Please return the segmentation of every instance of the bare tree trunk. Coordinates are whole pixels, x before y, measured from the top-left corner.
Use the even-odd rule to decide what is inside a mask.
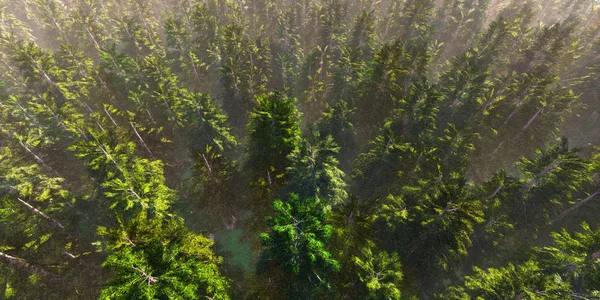
[[[134,122],[130,122],[130,124],[135,133],[137,137],[140,141],[143,147],[147,150],[150,155],[152,159],[155,159],[155,157],[152,152],[147,145],[138,132],[133,123]]]
[[[205,165],[207,168],[208,173],[211,174],[212,174],[212,169],[204,153],[201,154],[201,155],[204,161]]]
[[[0,252],[0,262],[5,262],[18,268],[27,270],[30,273],[42,275],[42,276],[47,277],[52,274],[47,271],[41,268],[35,266],[20,258],[19,258]]]
[[[600,190],[598,191],[597,191],[585,199],[573,206],[561,213],[553,222],[554,222],[557,220],[562,219],[567,215],[575,210],[576,210],[581,206],[588,202],[600,194]]]
[[[112,116],[107,109],[105,105],[104,110],[106,114],[109,118],[113,124],[114,126],[118,128],[118,124],[116,122],[113,118]]]
[[[28,208],[35,214],[40,217],[47,220],[55,227],[59,228],[60,230],[64,230],[65,228],[60,222],[53,218],[45,214],[28,203],[20,198],[17,197],[17,200]]]
[[[36,162],[49,172],[58,177],[62,177],[59,173],[50,166],[46,164],[44,160],[31,150],[23,141],[19,140],[18,141],[18,142],[24,150],[34,158]],[[4,129],[0,128],[0,133],[2,133],[9,137],[9,138],[13,138],[13,133]]]

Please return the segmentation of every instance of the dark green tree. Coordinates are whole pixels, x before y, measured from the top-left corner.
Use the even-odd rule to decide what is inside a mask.
[[[359,155],[356,160],[352,176],[355,181],[356,195],[363,197],[380,198],[385,197],[390,193],[413,180],[417,180],[422,177],[427,178],[430,172],[437,172],[437,163],[434,158],[436,153],[435,120],[437,113],[437,103],[440,97],[434,89],[425,85],[416,85],[412,87],[410,96],[399,102],[400,108],[394,111],[392,116],[381,129],[380,133],[372,142],[369,150]]]
[[[248,35],[244,29],[244,25],[234,21],[233,23],[225,27],[222,35],[221,60],[220,71],[221,69],[221,80],[224,88],[223,101],[223,107],[232,121],[232,126],[240,131],[246,125],[255,100],[258,96],[265,92],[267,81],[269,74],[269,50],[267,41],[260,37],[254,38]]]
[[[423,297],[428,297],[432,290],[442,291],[443,285],[439,276],[445,272],[454,269],[459,260],[468,254],[476,224],[484,220],[479,200],[473,194],[472,189],[459,174],[454,174],[449,178],[444,180],[440,177],[427,180],[421,180],[418,185],[404,187],[402,192],[397,195],[390,195],[381,205],[374,225],[383,249],[399,252],[404,269],[403,273],[405,277],[403,293]]]
[[[340,169],[347,173],[351,171],[353,162],[357,155],[358,155],[359,147],[354,126],[354,110],[350,109],[345,101],[340,101],[333,107],[329,107],[328,111],[325,111],[317,124],[317,128],[319,131],[321,136],[331,136],[333,140],[340,148],[336,156],[340,165]]]
[[[258,96],[257,105],[252,113],[248,126],[249,130],[247,149],[248,156],[245,167],[251,172],[250,177],[258,185],[278,188],[289,180],[285,170],[293,164],[288,156],[299,148],[301,135],[299,123],[299,113],[295,105],[295,99],[287,97],[279,92]]]
[[[511,264],[498,268],[490,268],[486,269],[474,268],[475,274],[466,277],[464,285],[452,287],[441,297],[449,299],[504,299],[511,298],[544,299],[573,299],[582,298],[593,299],[600,296],[598,286],[600,279],[600,266],[598,265],[600,257],[600,233],[591,229],[588,225],[584,223],[581,232],[570,234],[566,230],[552,234],[554,246],[534,247],[531,252],[530,259],[517,265]]]
[[[334,142],[331,136],[322,137],[319,132],[312,127],[302,141],[300,147],[290,154],[289,158],[293,164],[288,168],[287,173],[289,177],[289,183],[286,189],[302,198],[313,197],[319,198],[329,207],[343,203],[346,198],[346,183],[344,180],[344,173],[338,167],[338,162],[335,156],[340,149]]]

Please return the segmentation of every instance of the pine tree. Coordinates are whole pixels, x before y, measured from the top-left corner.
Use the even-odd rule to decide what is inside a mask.
[[[442,74],[439,83],[440,89],[444,96],[440,104],[442,110],[437,122],[439,131],[447,128],[447,123],[453,123],[459,131],[469,127],[475,128],[481,126],[477,123],[481,121],[482,115],[486,114],[488,103],[484,103],[485,94],[489,93],[490,85],[489,81],[490,73],[496,61],[498,53],[505,48],[506,37],[509,33],[511,20],[500,18],[491,24],[485,34],[480,37],[476,45],[468,50],[462,55],[456,56],[450,64],[450,70]]]
[[[359,279],[362,285],[359,289],[358,294],[353,295],[357,298],[368,299],[401,299],[401,292],[399,287],[402,276],[400,265],[400,260],[396,252],[390,255],[384,251],[377,253],[373,253],[373,250],[367,247],[362,249],[361,257],[353,257],[355,263],[358,269]]]
[[[237,162],[231,158],[238,145],[237,139],[231,134],[227,122],[227,118],[219,107],[215,105],[209,95],[193,94],[189,100],[195,111],[189,111],[184,123],[189,125],[185,133],[190,154],[193,161],[192,176],[189,180],[192,186],[190,197],[199,198],[192,201],[196,204],[200,203],[202,208],[208,210],[211,217],[219,216],[223,219],[230,218],[239,207],[239,196],[237,192],[241,175],[237,168]],[[213,218],[206,218],[207,223],[215,223]]]
[[[564,230],[559,233],[553,233],[554,246],[542,247],[534,247],[531,253],[530,259],[516,266],[512,263],[500,268],[492,268],[486,269],[474,268],[475,274],[466,277],[464,286],[451,287],[443,297],[450,299],[467,299],[471,298],[492,299],[520,298],[541,299],[590,298],[597,298],[600,294],[597,288],[600,277],[598,265],[598,258],[599,240],[598,231],[591,230],[589,226],[584,223],[581,232],[571,234]]]
[[[286,201],[277,200],[273,202],[273,207],[276,212],[276,216],[267,218],[267,222],[270,227],[270,232],[261,234],[261,239],[265,248],[261,256],[261,261],[258,272],[265,272],[268,278],[272,274],[279,274],[270,269],[281,268],[282,272],[281,278],[273,278],[284,297],[295,299],[326,296],[330,289],[328,272],[339,271],[339,263],[333,258],[326,245],[332,233],[332,226],[324,224],[326,217],[325,203],[317,198],[313,197],[301,198],[296,194],[290,194]]]
[[[249,125],[249,137],[247,147],[248,158],[246,163],[248,169],[251,173],[250,177],[258,184],[271,188],[281,187],[289,180],[285,170],[292,165],[289,155],[299,148],[300,142],[299,112],[295,106],[295,99],[288,98],[279,92],[274,92],[266,95],[262,95],[257,98],[257,105],[252,113]]]
[[[429,171],[437,171],[437,166],[429,163],[437,150],[434,146],[435,140],[435,117],[437,113],[436,105],[440,98],[438,93],[432,88],[423,84],[412,87],[410,96],[399,102],[400,108],[393,112],[393,116],[385,123],[380,133],[371,144],[371,149],[357,156],[353,177],[356,182],[356,195],[377,198],[385,197],[391,192],[398,189],[400,184],[407,184],[411,180],[418,180],[423,175],[426,179]]]
[[[219,259],[211,253],[212,241],[203,236],[190,233],[180,218],[172,215],[170,211],[176,196],[173,190],[166,186],[161,161],[140,158],[135,156],[135,146],[132,142],[124,143],[113,137],[96,133],[90,133],[95,140],[74,147],[80,158],[86,162],[91,173],[101,183],[97,186],[100,198],[105,198],[107,209],[112,212],[112,220],[103,222],[109,226],[98,226],[98,234],[104,238],[105,251],[110,253],[103,266],[116,272],[115,276],[103,289],[100,297],[108,299],[127,297],[146,299],[169,296],[174,293],[189,299],[206,296],[228,299],[227,291],[228,283],[220,274],[217,266]]]
[[[224,28],[222,39],[220,71],[222,75],[221,79],[224,89],[224,102],[223,107],[232,121],[232,127],[240,129],[247,124],[248,117],[256,97],[265,92],[267,80],[266,79],[269,73],[267,58],[269,54],[266,41],[260,37],[255,39],[251,38],[244,30],[243,24],[235,22]]]
[[[463,0],[445,0],[443,5],[438,9],[436,20],[440,24],[435,24],[437,28],[437,37],[441,42],[445,44],[444,51],[442,55],[442,61],[446,61],[446,58],[451,58],[464,50],[470,45],[477,34],[481,30],[482,24],[485,20],[485,14],[491,1],[487,0],[481,1]]]
[[[559,78],[552,72],[556,66],[556,61],[568,53],[570,45],[569,40],[573,29],[572,24],[557,24],[541,28],[532,44],[524,52],[522,57],[512,67],[514,71],[510,72],[507,76],[498,78],[494,85],[498,91],[491,103],[489,111],[484,121],[487,127],[482,133],[481,155],[477,157],[476,163],[486,164],[480,160],[501,161],[496,166],[506,166],[507,162],[523,154],[530,154],[537,148],[542,147],[546,141],[551,140],[557,131],[557,127],[564,119],[565,113],[569,111],[570,105],[577,99],[572,90],[559,84]],[[525,142],[529,147],[520,149],[518,155],[514,151],[513,144]]]
[[[229,299],[227,292],[229,285],[228,281],[220,274],[217,265],[221,260],[210,251],[213,242],[205,237],[186,232],[181,220],[175,219],[165,224],[160,220],[147,220],[141,217],[131,223],[127,231],[135,233],[131,238],[125,235],[113,249],[112,253],[108,256],[103,266],[115,272],[115,277],[105,286],[100,295],[100,299],[119,299],[123,298],[136,299],[169,299],[175,297],[183,299],[197,299],[201,297],[209,297],[215,299]]]
[[[358,147],[359,147],[354,126],[354,118],[355,120],[354,110],[352,110],[347,106],[346,102],[340,101],[334,107],[330,107],[322,116],[317,125],[319,131],[321,136],[331,136],[336,144],[339,145],[340,149],[336,156],[340,164],[340,169],[347,173],[352,169],[352,164],[358,153]]]
[[[503,171],[496,174],[489,180],[482,184],[478,193],[483,201],[486,222],[481,224],[477,229],[480,239],[475,252],[480,253],[492,252],[497,254],[484,256],[491,266],[499,258],[501,263],[512,256],[511,252],[516,251],[515,255],[525,247],[531,245],[532,241],[546,234],[558,224],[569,224],[567,216],[571,212],[591,198],[595,189],[590,187],[594,173],[590,171],[590,163],[578,155],[575,150],[569,149],[567,140],[563,138],[561,142],[543,151],[538,151],[538,155],[533,159],[522,158],[519,164],[522,173],[518,177],[510,175]]]
[[[289,95],[293,95],[299,75],[301,61],[303,60],[303,54],[300,42],[300,37],[296,10],[292,9],[281,13],[278,19],[278,24],[276,32],[272,40],[271,46],[272,58],[275,62],[271,62],[274,76],[271,76],[269,85],[284,92]]]
[[[330,105],[337,104],[337,101],[343,100],[348,103],[355,103],[357,84],[364,68],[370,63],[377,49],[376,42],[376,37],[374,32],[375,18],[373,12],[364,11],[356,18],[352,32],[352,37],[348,39],[346,45],[340,49],[340,53],[337,66],[337,71],[334,75],[330,96],[328,101]]]
[[[3,282],[0,294],[3,298],[15,298],[29,297],[53,299],[79,296],[96,297],[95,292],[104,277],[97,264],[101,259],[94,251],[90,244],[90,237],[82,236],[79,228],[83,227],[85,215],[79,211],[78,201],[65,184],[64,178],[48,176],[37,164],[23,164],[23,157],[3,145],[0,150],[0,220],[3,225],[0,235],[0,261],[4,265],[0,269],[0,282]]]
[[[195,87],[197,89],[201,87],[203,82],[206,77],[205,64],[197,55],[191,45],[192,34],[188,30],[183,22],[172,16],[167,21],[165,25],[166,29],[168,47],[166,48],[167,54],[167,59],[171,62],[171,66],[176,74],[178,73],[184,76],[179,76],[180,80],[185,80],[183,83],[187,86]],[[202,92],[204,89],[200,89]]]
[[[363,295],[367,293],[364,288],[367,283],[361,280],[358,274],[359,270],[355,260],[357,258],[362,260],[373,259],[370,255],[364,256],[362,251],[373,251],[377,249],[374,244],[374,234],[372,225],[375,217],[376,203],[372,202],[364,203],[354,196],[351,195],[346,202],[333,208],[329,220],[333,227],[333,233],[331,242],[331,246],[335,259],[339,261],[342,269],[343,270],[332,279],[336,290],[339,295],[345,297],[350,297]],[[374,290],[375,294],[379,288],[375,288]]]
[[[474,232],[475,225],[483,221],[483,213],[477,200],[472,193],[472,189],[459,174],[453,174],[449,179],[433,178],[428,181],[423,180],[417,185],[404,187],[401,193],[389,196],[382,204],[378,213],[378,219],[374,224],[376,232],[381,232],[379,238],[383,248],[389,251],[398,251],[403,260],[405,280],[405,291],[423,297],[430,293],[420,287],[436,290],[440,290],[442,286],[437,277],[445,271],[451,270],[461,257],[468,255],[468,250],[472,243],[471,237]]]
[[[338,205],[344,202],[346,198],[346,184],[344,180],[344,173],[338,167],[338,162],[335,156],[340,149],[334,142],[331,136],[322,137],[316,129],[310,128],[299,148],[290,154],[289,158],[293,164],[286,170],[289,177],[289,183],[286,189],[302,198],[315,197],[321,200],[327,206],[331,206]]]
[[[398,84],[396,79],[403,70],[399,62],[403,53],[398,44],[390,45],[385,43],[374,56],[374,60],[368,69],[368,73],[365,77],[366,79],[360,82],[357,89],[358,96],[356,102],[352,107],[356,107],[359,118],[357,118],[357,130],[359,137],[359,141],[363,142],[370,139],[375,129],[382,125],[382,122],[395,107],[395,100],[401,92],[401,88]]]

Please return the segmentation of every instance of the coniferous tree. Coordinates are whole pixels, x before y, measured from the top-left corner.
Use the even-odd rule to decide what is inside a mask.
[[[221,79],[224,87],[224,102],[223,107],[230,117],[234,127],[240,129],[247,124],[248,117],[256,97],[265,92],[268,73],[268,62],[267,58],[269,55],[266,41],[260,37],[255,39],[251,38],[244,30],[244,25],[238,22],[234,22],[224,28],[221,52],[221,65],[220,67],[222,75]]]
[[[141,216],[128,225],[127,233],[114,232],[110,235],[120,235],[119,243],[114,246],[113,251],[102,265],[115,272],[115,276],[103,289],[100,295],[100,299],[117,299],[121,298],[144,299],[170,298],[177,294],[177,298],[188,299],[196,299],[200,297],[209,297],[215,299],[229,299],[227,292],[229,283],[219,272],[217,265],[221,260],[210,251],[213,241],[205,237],[187,232],[180,220],[148,220]],[[127,236],[129,232],[133,232],[136,236]]]
[[[145,299],[165,297],[175,293],[183,297],[191,299],[201,296],[209,296],[227,299],[227,282],[220,274],[217,266],[219,259],[211,253],[212,241],[202,236],[191,233],[184,227],[180,218],[168,212],[175,199],[175,193],[166,186],[161,162],[136,157],[134,143],[122,143],[105,135],[97,135],[93,142],[84,143],[77,147],[78,154],[87,164],[94,176],[102,182],[98,187],[100,195],[108,201],[107,209],[113,212],[113,219],[98,228],[99,235],[104,237],[105,250],[110,253],[103,266],[116,272],[115,277],[102,289],[101,298],[108,299],[126,297]]]
[[[359,155],[356,161],[353,176],[356,182],[357,194],[375,198],[386,196],[395,189],[399,188],[398,184],[408,184],[408,180],[416,180],[423,172],[427,177],[429,172],[438,170],[436,166],[432,166],[430,162],[436,150],[433,146],[435,129],[435,117],[437,113],[436,104],[439,100],[439,95],[433,88],[422,85],[414,85],[409,97],[401,102],[402,107],[395,111],[393,116],[383,127],[380,133],[371,144],[371,149]]]
[[[340,146],[340,149],[337,155],[338,160],[340,164],[340,169],[347,173],[351,170],[353,161],[358,153],[358,144],[354,124],[354,110],[350,109],[345,101],[340,101],[333,107],[329,107],[328,111],[324,112],[317,125],[318,130],[322,136],[331,136],[336,144]]]
[[[287,173],[289,177],[289,183],[287,188],[290,192],[298,194],[301,198],[314,197],[321,199],[327,206],[340,205],[346,198],[346,184],[344,180],[344,173],[338,167],[338,162],[335,156],[340,149],[334,142],[331,136],[322,137],[316,129],[311,128],[298,149],[291,153],[289,158],[293,164],[288,168]]]
[[[271,50],[273,59],[272,68],[274,76],[270,80],[270,85],[280,90],[289,95],[293,95],[297,80],[299,75],[300,63],[303,57],[303,53],[300,43],[300,35],[298,31],[297,20],[298,17],[295,9],[291,9],[282,13],[279,18],[276,33],[272,41]]]
[[[331,90],[330,103],[336,103],[332,101],[342,100],[354,104],[356,96],[357,83],[364,68],[370,63],[376,50],[376,37],[374,32],[375,18],[373,12],[363,11],[355,20],[351,38],[347,40],[347,44],[341,48],[338,61],[338,69],[333,78],[333,85]]]
[[[373,250],[367,247],[362,249],[360,256],[353,258],[358,270],[358,276],[362,286],[358,287],[358,294],[354,294],[355,298],[372,299],[401,299],[401,292],[399,288],[402,277],[400,265],[400,259],[396,253],[390,255],[384,251],[377,253],[372,253]]]
[[[289,155],[299,147],[300,139],[299,113],[295,105],[295,99],[289,98],[279,92],[274,92],[266,95],[262,95],[257,98],[258,103],[253,112],[249,124],[249,137],[247,149],[248,153],[247,165],[253,179],[257,184],[275,188],[280,187],[288,181],[286,169],[292,165]]]
[[[575,151],[569,149],[568,142],[564,139],[558,144],[553,146],[545,151],[540,151],[535,159],[522,158],[519,164],[523,174],[520,179],[503,172],[496,174],[481,187],[481,195],[485,198],[484,205],[487,222],[480,229],[483,236],[480,247],[486,252],[494,249],[498,252],[505,250],[504,245],[511,245],[507,248],[518,249],[528,245],[542,234],[548,234],[553,223],[559,221],[564,217],[563,213],[571,207],[570,203],[576,203],[590,196],[586,193],[587,187],[592,181],[593,173],[589,171],[590,164],[577,155]]]
[[[77,294],[95,298],[94,292],[98,287],[99,279],[105,278],[97,265],[101,260],[90,245],[90,237],[82,236],[78,230],[81,225],[81,217],[75,217],[75,213],[83,214],[78,209],[74,195],[65,186],[63,178],[49,176],[37,165],[19,165],[7,147],[2,147],[0,157],[2,164],[0,171],[0,220],[4,226],[0,232],[0,261],[6,265],[0,268],[0,279],[3,283],[0,294],[4,298],[20,298],[31,297],[36,298],[59,299],[66,296],[73,297]],[[68,281],[68,286],[62,283]]]
[[[314,299],[483,298],[598,298],[597,235],[599,204],[598,102],[600,10],[597,1],[537,0],[358,0],[133,0],[0,0],[0,299],[233,298]]]
[[[453,287],[442,297],[450,299],[465,299],[475,297],[489,299],[505,299],[509,297],[537,299],[594,298],[599,296],[598,285],[600,278],[598,263],[599,236],[598,232],[591,229],[588,224],[583,223],[581,232],[570,234],[565,230],[551,234],[555,245],[544,247],[533,247],[529,259],[518,265],[509,264],[500,268],[493,268],[485,269],[476,268],[474,276],[467,276],[464,285]]]
[[[267,272],[266,276],[280,274],[281,278],[273,278],[282,298],[300,299],[326,296],[330,292],[330,284],[328,278],[328,272],[339,271],[339,264],[333,257],[326,246],[332,232],[331,226],[324,224],[326,217],[325,203],[317,197],[311,196],[304,198],[292,193],[285,202],[280,200],[274,201],[273,207],[276,212],[276,216],[267,218],[267,222],[270,227],[271,231],[260,235],[265,249],[261,256],[261,264],[259,272]],[[281,268],[282,273],[270,270],[274,268]]]
[[[185,124],[193,124],[186,133],[190,155],[193,162],[192,177],[189,182],[193,185],[193,197],[199,197],[200,207],[206,209],[208,214],[213,217],[220,215],[224,219],[236,214],[237,208],[240,204],[237,185],[241,179],[241,175],[237,168],[237,161],[231,159],[231,155],[238,146],[238,142],[230,132],[227,122],[227,118],[219,107],[215,105],[208,95],[194,94],[189,100],[194,107],[194,111],[189,110]]]

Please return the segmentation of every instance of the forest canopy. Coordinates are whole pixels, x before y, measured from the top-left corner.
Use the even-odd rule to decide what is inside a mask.
[[[600,30],[600,1],[594,0],[0,0],[0,299],[600,299]]]

